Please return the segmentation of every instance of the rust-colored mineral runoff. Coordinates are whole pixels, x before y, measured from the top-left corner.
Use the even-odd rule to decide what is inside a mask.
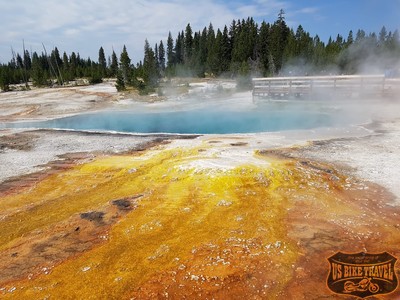
[[[160,145],[147,150],[127,154],[99,155],[88,161],[63,168],[46,176],[39,176],[30,184],[10,192],[2,191],[0,202],[0,297],[6,299],[314,299],[346,299],[333,293],[325,286],[329,270],[328,257],[339,251],[379,253],[386,251],[400,258],[400,208],[389,205],[394,197],[381,187],[344,175],[335,165],[281,156],[276,152],[254,152],[250,161],[223,167],[214,166],[215,150],[223,146],[214,139],[197,146],[175,147]],[[396,299],[400,294],[399,290],[380,299]],[[229,147],[246,147],[246,142],[233,143]]]

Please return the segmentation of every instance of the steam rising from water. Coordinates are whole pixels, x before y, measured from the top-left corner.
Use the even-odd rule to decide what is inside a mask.
[[[198,83],[190,85],[189,92],[186,96],[170,96],[168,100],[154,103],[146,103],[129,100],[121,101],[117,110],[107,110],[89,114],[84,114],[47,121],[0,124],[0,127],[37,128],[53,128],[79,130],[128,132],[139,133],[161,133],[206,134],[250,133],[306,129],[311,129],[323,127],[347,127],[351,125],[356,125],[387,117],[399,117],[399,99],[394,92],[391,99],[369,99],[361,97],[343,96],[339,99],[332,91],[320,91],[312,96],[306,95],[299,99],[294,99],[284,96],[279,99],[263,99],[253,102],[251,92],[235,93],[235,86],[230,82],[221,82]]]
[[[47,122],[34,124],[35,123],[24,124],[24,126],[29,126],[51,128],[61,128],[81,130],[99,130],[129,132],[146,133],[171,133],[194,134],[208,134],[217,133],[221,134],[232,133],[246,133],[266,131],[272,131],[292,129],[306,129],[324,126],[331,126],[332,124],[330,116],[322,113],[312,112],[303,112],[300,114],[292,109],[289,111],[255,111],[239,112],[207,111],[203,110],[199,111],[152,113],[145,113],[139,114],[121,111],[122,112],[108,112],[70,117]]]
[[[148,104],[140,108],[134,106],[130,109],[115,111],[105,111],[40,122],[27,122],[10,124],[14,127],[54,128],[80,130],[109,131],[143,133],[169,133],[192,134],[213,134],[248,133],[278,131],[338,126],[344,126],[350,124],[350,118],[346,119],[347,112],[342,109],[327,102],[310,102],[306,103],[300,100],[287,102],[260,102],[256,105],[252,103],[251,94],[247,93],[247,97],[233,99],[215,100],[211,99],[200,104],[198,99],[189,101],[173,108],[167,108],[168,103]],[[359,116],[356,121],[360,121],[365,116]],[[192,106],[191,101],[196,101]]]

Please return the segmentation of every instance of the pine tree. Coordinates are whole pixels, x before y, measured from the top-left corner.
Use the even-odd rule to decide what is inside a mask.
[[[99,52],[98,58],[99,70],[101,77],[107,76],[106,75],[107,64],[105,55],[103,47],[100,47]]]
[[[121,53],[120,58],[119,68],[122,74],[123,79],[125,84],[126,84],[130,81],[131,69],[131,60],[129,56],[125,44]]]
[[[228,29],[226,25],[223,30],[220,53],[220,72],[228,72],[230,64],[231,58],[231,47],[230,43]]]
[[[24,68],[23,60],[19,53],[17,53],[16,56],[16,62],[17,68],[22,68],[20,69]]]
[[[261,65],[263,74],[267,75],[269,71],[268,65],[269,53],[270,55],[269,43],[270,25],[264,21],[261,24],[259,33],[258,37],[257,46],[258,56],[260,60]]]
[[[6,92],[10,90],[10,79],[11,77],[10,70],[9,66],[0,66],[0,89],[4,92]]]
[[[29,50],[25,50],[24,57],[23,61],[24,67],[26,70],[30,70],[32,66],[30,65],[32,64],[30,55],[28,51]]]
[[[185,65],[190,65],[191,59],[192,59],[193,43],[193,39],[192,32],[193,34],[190,24],[190,22],[186,27],[184,39],[184,61]]]
[[[76,78],[78,74],[78,59],[75,53],[76,52],[72,52],[70,56],[70,64],[69,62],[70,69],[70,73],[71,79]]]
[[[67,54],[64,50],[62,61],[63,59],[62,69],[63,70],[61,70],[64,81],[68,82],[69,81],[75,79],[71,76],[70,72],[70,68],[69,59]]]
[[[32,56],[32,69],[31,76],[33,83],[34,86],[41,87],[47,85],[47,77],[41,61],[37,53],[35,51]]]
[[[313,40],[313,49],[314,47],[313,54],[313,59],[312,57],[313,65],[315,66],[317,70],[322,70],[326,63],[325,46],[323,42],[320,39],[318,35],[316,35]]]
[[[114,50],[113,50],[111,58],[111,62],[109,67],[110,71],[110,76],[112,77],[116,77],[118,72],[118,59],[116,54]]]
[[[155,86],[157,82],[158,78],[158,74],[157,69],[155,54],[153,50],[150,46],[147,39],[145,41],[144,51],[143,70],[143,78],[146,85],[151,86]]]
[[[400,44],[399,31],[397,30],[395,30],[391,36],[387,38],[387,47],[390,52],[391,55],[395,57],[400,57]]]
[[[354,31],[350,30],[348,36],[346,45],[347,47],[351,45],[352,43],[353,45],[354,40],[353,36],[353,32]]]
[[[210,23],[207,32],[207,40],[206,44],[207,50],[206,71],[212,73],[215,68],[214,67],[214,63],[216,55],[214,46],[215,40],[215,32],[212,23]]]
[[[63,63],[59,53],[59,51],[57,47],[55,47],[51,54],[51,61],[55,68],[61,68]]]
[[[231,23],[231,24],[229,28],[229,36],[230,48],[233,50],[235,39],[236,34],[237,30],[236,22],[234,19]]]
[[[183,42],[184,38],[183,30],[181,35],[181,32],[178,33],[178,36],[175,43],[174,54],[175,52],[175,65],[177,65],[183,63],[184,46]]]
[[[379,33],[379,39],[378,41],[380,46],[384,45],[387,38],[387,31],[385,26],[384,25]]]
[[[126,90],[126,87],[125,82],[123,77],[122,72],[123,71],[119,70],[117,72],[116,88],[118,92]]]
[[[300,39],[298,34],[299,30],[296,31],[296,35],[292,29],[291,29],[287,39],[287,41],[283,56],[283,60],[284,64],[296,64],[301,62],[299,61],[295,61],[300,58],[301,48],[300,43]]]
[[[165,51],[163,43],[163,41],[161,40],[158,47],[158,58],[159,64],[160,76],[164,78],[166,65],[165,55]]]
[[[234,75],[238,73],[240,68],[241,68],[241,63],[243,59],[243,41],[244,36],[242,33],[242,24],[240,20],[237,20],[237,22],[233,21],[230,29],[231,49],[232,47],[231,58],[231,73],[232,71]]]
[[[246,32],[248,32],[248,34],[246,38],[246,53],[245,55],[246,59],[256,60],[256,46],[258,31],[258,26],[254,20],[253,18],[248,18],[245,23],[246,27]]]
[[[205,74],[208,54],[208,32],[206,27],[203,28],[199,41],[199,48],[198,61],[199,67],[198,72],[199,76],[204,77]]]
[[[366,35],[364,30],[360,30],[360,29],[357,31],[356,38],[355,42],[359,43],[363,41],[365,39]]]
[[[168,67],[172,67],[174,63],[174,50],[173,52],[174,46],[173,39],[170,31],[168,36],[167,43],[167,61],[168,59],[167,65]]]
[[[270,54],[272,55],[276,72],[279,72],[283,64],[283,54],[286,47],[288,36],[291,30],[287,26],[285,20],[284,14],[286,13],[281,9],[278,15],[278,20],[272,25],[269,44],[271,49]]]
[[[175,64],[175,63],[174,42],[172,37],[171,32],[169,32],[167,40],[167,72],[169,76],[173,75],[173,68]]]
[[[161,75],[161,70],[159,58],[159,54],[158,52],[159,48],[157,43],[156,42],[154,49],[154,55],[156,66],[157,74],[159,78]]]
[[[101,66],[97,63],[92,62],[90,69],[89,67],[86,69],[90,70],[90,74],[88,75],[90,84],[97,84],[102,82],[103,80],[102,70]]]
[[[206,30],[205,28],[205,32],[203,36],[200,31],[194,33],[192,47],[192,56],[190,70],[199,77],[204,77],[204,70],[206,58],[207,49],[206,48],[206,43],[207,39],[206,34]]]
[[[269,72],[273,77],[276,73],[276,68],[273,55],[272,54],[271,52],[268,57],[268,68]]]
[[[208,65],[210,69],[211,73],[217,76],[220,74],[221,70],[221,65],[220,65],[222,57],[222,34],[220,30],[218,28],[217,32],[216,37],[212,45],[212,49],[209,53],[208,61]]]
[[[297,51],[296,51],[299,58],[303,59],[305,64],[309,64],[311,63],[313,48],[313,40],[310,36],[308,32],[305,31],[301,25],[300,24],[296,33]]]

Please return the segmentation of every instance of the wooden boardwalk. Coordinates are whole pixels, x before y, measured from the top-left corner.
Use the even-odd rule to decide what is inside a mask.
[[[294,97],[327,95],[351,97],[380,96],[392,96],[400,94],[400,78],[387,78],[383,75],[344,75],[340,76],[313,76],[291,77],[275,77],[253,78],[253,98],[261,97],[270,98]]]

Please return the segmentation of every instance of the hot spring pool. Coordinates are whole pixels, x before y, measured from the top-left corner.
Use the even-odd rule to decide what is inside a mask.
[[[327,127],[344,124],[343,118],[338,118],[338,112],[317,107],[312,108],[296,105],[272,106],[258,107],[242,110],[216,107],[212,108],[178,111],[134,111],[130,110],[114,111],[102,111],[94,113],[85,114],[45,121],[25,122],[6,124],[5,127],[32,128],[47,128],[96,131],[109,131],[139,133],[162,133],[185,134],[214,134],[247,133],[266,132]]]

